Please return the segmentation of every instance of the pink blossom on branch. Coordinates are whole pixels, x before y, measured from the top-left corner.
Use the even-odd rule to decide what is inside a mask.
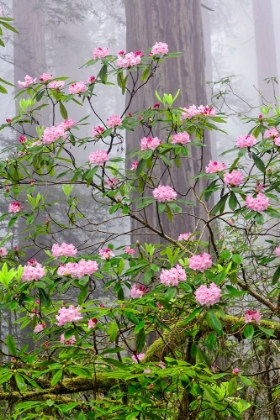
[[[181,241],[194,241],[195,239],[193,235],[192,237],[192,233],[188,232],[189,233],[183,233],[179,235],[178,240]]]
[[[27,282],[37,281],[41,279],[45,274],[45,270],[40,263],[35,262],[35,264],[32,264],[30,259],[30,261],[27,265],[23,267],[22,281]]]
[[[209,289],[206,285],[201,285],[195,292],[196,301],[201,305],[211,306],[212,305],[219,302],[220,301],[221,289],[219,289],[214,283],[210,283]]]
[[[89,260],[87,261],[83,259],[76,263],[72,263],[70,262],[64,265],[62,265],[58,268],[57,273],[58,275],[63,276],[69,275],[73,278],[77,278],[79,279],[85,276],[89,276],[95,273],[98,269],[98,265],[95,261]]]
[[[148,290],[145,286],[141,285],[140,285],[137,287],[136,283],[135,285],[134,283],[130,291],[130,297],[134,299],[141,298],[148,292]]]
[[[155,138],[149,137],[145,137],[140,140],[141,145],[141,149],[142,151],[149,150],[154,150],[161,144],[161,140],[159,140],[156,136]]]
[[[132,355],[131,359],[132,357],[132,359],[135,363],[139,363],[145,356],[145,353],[139,353],[141,354]]]
[[[180,132],[176,134],[171,135],[173,136],[172,137],[171,143],[173,144],[177,144],[184,145],[190,142],[191,142],[190,135],[186,132]]]
[[[115,177],[111,178],[108,178],[105,183],[105,185],[109,188],[113,188],[119,183],[119,179]]]
[[[99,252],[100,257],[103,259],[109,260],[110,258],[115,256],[115,255],[112,251],[111,249],[107,248],[103,249],[102,248]]]
[[[238,186],[243,182],[243,179],[244,177],[242,173],[236,170],[234,170],[230,173],[225,173],[223,179],[225,185]]]
[[[65,130],[63,131],[67,131],[71,129],[76,123],[73,119],[69,119],[62,122],[57,125],[61,127]]]
[[[175,200],[177,196],[177,194],[175,190],[169,186],[160,186],[156,188],[152,192],[155,199],[160,202],[169,202]]]
[[[276,256],[280,258],[280,246],[278,246],[274,251],[274,252],[276,255]]]
[[[107,118],[107,125],[109,128],[113,128],[117,126],[121,126],[122,124],[122,119],[116,115],[115,114]]]
[[[53,81],[49,83],[48,86],[49,89],[59,90],[65,86],[65,82],[63,81]]]
[[[46,324],[42,323],[38,324],[37,324],[34,329],[33,332],[37,333],[42,331],[46,326]]]
[[[250,210],[252,210],[258,212],[262,212],[268,208],[269,204],[269,198],[264,195],[265,194],[259,193],[256,198],[252,198],[251,194],[246,197],[246,207]]]
[[[117,61],[117,66],[121,68],[129,68],[135,66],[136,66],[141,63],[141,59],[143,56],[143,54],[142,53],[137,51],[136,53],[132,52],[122,55],[119,54]]]
[[[212,264],[211,256],[207,253],[202,253],[204,254],[196,255],[192,256],[189,260],[189,266],[191,269],[203,272],[208,269],[211,268]]]
[[[137,161],[133,161],[135,162],[132,162],[131,170],[136,170],[138,166],[139,162]]]
[[[93,318],[88,320],[88,325],[86,326],[90,329],[91,329],[95,328],[98,321],[96,318]]]
[[[124,252],[128,254],[133,256],[133,254],[134,256],[136,252],[137,251],[129,246],[127,246],[124,248]]]
[[[250,135],[240,135],[242,136],[238,136],[237,141],[236,143],[237,147],[242,148],[246,148],[251,147],[255,145],[257,140],[256,139],[254,136]]]
[[[64,138],[65,134],[64,126],[63,126],[60,124],[59,123],[56,127],[54,126],[50,127],[46,127],[43,133],[43,140],[44,144],[50,144],[54,142],[60,138]]]
[[[206,173],[215,173],[220,172],[226,170],[226,164],[223,162],[210,161],[208,165],[205,169],[206,171]]]
[[[15,202],[10,203],[8,208],[8,212],[10,213],[14,213],[15,214],[20,212],[24,207],[21,207],[21,204],[19,202],[13,201]]]
[[[40,81],[45,83],[46,82],[52,79],[52,75],[47,73],[43,73],[40,77],[39,79]]]
[[[168,45],[165,43],[160,42],[156,42],[154,46],[152,47],[150,55],[164,55],[168,53],[169,52]]]
[[[275,139],[276,137],[280,137],[280,134],[276,128],[274,128],[266,130],[264,134],[264,138],[269,139]]]
[[[58,244],[53,244],[51,252],[53,257],[59,257],[63,256],[70,257],[75,257],[77,250],[73,244],[70,244],[62,243],[60,247]]]
[[[73,345],[76,341],[76,339],[74,335],[73,334],[70,338],[66,339],[65,340],[65,335],[63,334],[61,334],[60,339],[60,343],[66,345]]]
[[[80,312],[81,308],[79,307],[75,308],[72,304],[68,307],[63,307],[58,310],[58,315],[56,315],[57,323],[58,326],[64,326],[66,323],[79,321],[83,319],[83,317]]]
[[[8,252],[6,248],[5,247],[1,247],[0,250],[0,258],[3,258],[7,256],[8,254]]]
[[[181,120],[190,119],[198,115],[214,116],[216,115],[216,111],[211,107],[201,105],[198,107],[197,107],[194,105],[193,105],[188,108],[182,108],[184,112],[181,115]]]
[[[107,56],[108,56],[109,52],[109,48],[105,47],[105,48],[100,47],[93,49],[93,54],[94,60],[103,58]]]
[[[246,324],[254,321],[258,324],[260,324],[261,315],[259,311],[255,310],[247,310],[244,315],[244,319]]]
[[[35,83],[36,83],[36,78],[33,79],[33,78],[27,75],[26,75],[24,79],[25,80],[24,82],[20,81],[18,81],[18,84],[20,88],[26,88]]]
[[[79,94],[87,91],[87,87],[85,83],[82,81],[78,82],[77,82],[69,86],[69,93],[72,94]]]
[[[99,150],[95,152],[91,153],[88,159],[90,163],[95,164],[99,166],[101,166],[106,162],[109,160],[109,156],[107,152],[103,150]]]
[[[102,135],[105,130],[103,127],[99,126],[95,126],[92,130],[92,137],[98,137],[102,136]]]
[[[171,268],[170,270],[162,269],[160,276],[160,279],[161,283],[167,286],[178,286],[178,283],[186,280],[186,275],[185,271],[181,265],[177,263],[176,267]]]

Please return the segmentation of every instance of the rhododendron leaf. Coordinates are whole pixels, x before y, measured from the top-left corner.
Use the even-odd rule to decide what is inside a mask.
[[[166,208],[166,204],[164,203],[159,203],[158,205],[158,209],[159,213],[163,213],[164,212]]]
[[[252,381],[250,379],[239,374],[238,377],[245,385],[249,385],[250,386],[252,385]]]
[[[222,325],[220,321],[217,317],[214,310],[212,309],[211,309],[207,312],[206,316],[206,320],[209,325],[215,330],[218,335],[222,336],[223,334],[223,330]]]
[[[220,210],[220,214],[222,212],[225,206],[229,193],[226,194],[226,195],[221,198],[219,202],[215,205],[211,212],[211,215],[216,215]]]
[[[63,373],[63,371],[62,370],[58,370],[54,375],[52,378],[51,382],[51,386],[53,386],[61,380]]]
[[[185,319],[183,323],[184,325],[191,321],[198,315],[202,312],[204,308],[202,307],[194,309],[190,315]]]
[[[169,202],[168,205],[174,212],[180,213],[182,212],[182,208],[175,203],[173,202]]]
[[[208,201],[213,192],[219,190],[219,188],[215,188],[216,186],[217,180],[213,180],[215,181],[211,182],[209,186],[202,192],[201,196],[204,196],[206,201]]]
[[[51,301],[49,296],[43,289],[39,289],[39,294],[40,302],[43,303],[41,304],[47,308],[49,308],[51,305]]]
[[[116,339],[118,332],[118,326],[116,322],[117,321],[112,321],[114,322],[111,322],[108,328],[108,332],[111,343],[112,342]]]
[[[78,296],[78,304],[81,305],[84,301],[87,296],[88,292],[88,288],[89,286],[88,284],[83,287],[81,287],[80,292]]]
[[[107,64],[104,64],[98,74],[97,78],[99,77],[101,79],[102,83],[106,83],[107,81],[107,76],[108,68]]]
[[[143,350],[145,343],[145,334],[143,329],[137,334],[136,339],[136,347],[137,353],[139,353]]]
[[[265,214],[266,213],[271,217],[276,218],[280,218],[280,212],[278,212],[278,211],[274,209],[268,208],[269,209],[265,210]]]
[[[160,159],[169,167],[173,166],[172,165],[172,163],[168,157],[163,154],[159,154]]]
[[[136,176],[139,177],[146,166],[146,163],[144,159],[140,159],[140,160],[136,169]]]
[[[8,228],[12,227],[13,226],[14,226],[17,221],[18,217],[17,216],[13,216],[15,217],[12,217],[8,224]]]
[[[231,192],[230,198],[229,199],[229,203],[228,203],[231,210],[234,211],[238,203],[238,201],[236,195],[235,196],[234,192]]]
[[[14,32],[18,34],[19,33],[14,27],[10,25],[6,22],[9,19],[5,18],[1,18],[0,23],[3,26],[7,29]]]
[[[260,171],[264,173],[266,172],[266,168],[265,165],[261,159],[253,152],[252,153],[252,157],[256,166]]]
[[[280,266],[279,266],[274,273],[272,278],[272,282],[273,286],[274,284],[278,283],[278,279],[280,278]]]
[[[150,67],[146,67],[148,68],[145,68],[141,76],[141,80],[144,81],[147,79],[150,74],[151,70]]]
[[[26,387],[27,387],[24,379],[20,374],[16,373],[15,376],[16,384],[20,392],[24,392],[26,391]]]
[[[13,339],[12,335],[8,334],[6,338],[6,343],[8,350],[11,355],[15,357],[17,355],[16,344],[14,338]]]
[[[59,103],[60,113],[63,119],[66,120],[68,119],[68,114],[67,110],[61,101]]]
[[[217,342],[216,339],[216,334],[213,332],[211,332],[206,339],[204,343],[206,347],[210,350],[214,350],[215,347]]]
[[[246,339],[251,339],[254,335],[254,327],[250,324],[246,324],[246,325],[244,329],[244,335]]]
[[[243,260],[242,256],[238,255],[240,254],[233,254],[232,256],[232,260],[235,262],[233,263],[240,264],[244,261]]]
[[[268,329],[263,327],[259,325],[258,328],[258,329],[266,334],[266,336],[271,337],[277,338],[276,337],[274,333],[274,330]]]
[[[6,94],[9,92],[5,89],[7,88],[4,88],[1,84],[0,86],[0,93]],[[1,46],[1,42],[0,44]]]
[[[167,217],[169,221],[172,221],[173,217],[173,215],[170,207],[169,204],[166,204],[166,211]],[[159,203],[162,204],[164,203]]]

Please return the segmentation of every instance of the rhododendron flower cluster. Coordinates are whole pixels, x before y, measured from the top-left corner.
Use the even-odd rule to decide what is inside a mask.
[[[60,246],[57,244],[53,244],[51,252],[53,257],[59,257],[63,256],[70,257],[75,257],[77,250],[73,244],[62,243]]]
[[[147,150],[154,150],[161,144],[161,140],[159,140],[156,136],[155,138],[149,137],[145,137],[140,140],[141,145],[141,149],[142,151]]]
[[[26,75],[24,79],[24,82],[20,81],[18,81],[18,83],[19,87],[24,88],[26,88],[35,83],[36,83],[36,78],[33,79],[33,78],[27,75]]]
[[[51,89],[58,90],[64,87],[65,86],[65,82],[63,81],[53,81],[48,84],[48,88]]]
[[[36,332],[41,332],[46,326],[46,324],[42,323],[38,324],[37,324],[34,329],[33,332],[38,333]]]
[[[246,198],[246,207],[250,210],[252,210],[258,212],[262,212],[268,208],[269,204],[269,198],[264,195],[265,194],[259,193],[256,198],[254,198],[250,195],[249,194]]]
[[[62,122],[57,125],[63,127],[64,131],[67,131],[71,129],[76,123],[73,119],[69,119]]]
[[[269,139],[275,139],[275,138],[280,136],[280,134],[276,128],[271,128],[273,129],[267,129],[264,134],[264,138]]]
[[[177,195],[176,191],[171,187],[169,186],[160,186],[156,188],[152,192],[155,199],[160,202],[168,202],[176,199]]]
[[[98,269],[98,265],[95,261],[89,260],[87,261],[83,259],[81,259],[78,263],[74,263],[68,262],[67,264],[63,265],[60,266],[57,271],[58,275],[69,275],[73,278],[77,278],[79,279],[83,277],[84,276],[89,276],[95,273]]]
[[[211,107],[209,107],[201,105],[198,107],[197,107],[194,105],[193,105],[188,108],[181,108],[185,111],[181,114],[181,120],[188,119],[190,119],[198,115],[216,116],[216,111]]]
[[[210,161],[208,165],[205,169],[206,171],[206,173],[215,173],[220,172],[226,170],[226,164],[224,162]]]
[[[1,247],[0,250],[0,258],[6,257],[8,254],[8,252],[6,248],[5,247]]]
[[[105,48],[100,47],[93,49],[93,54],[94,60],[103,58],[107,56],[108,56],[109,52],[109,48],[105,47]]]
[[[115,114],[107,118],[107,125],[109,128],[113,128],[117,126],[121,126],[122,124],[122,119],[116,115]]]
[[[128,254],[133,256],[133,254],[134,256],[136,252],[137,251],[129,246],[127,246],[124,248],[124,252]]]
[[[139,162],[137,161],[133,161],[135,162],[132,162],[131,170],[136,170],[138,166]]]
[[[161,283],[167,286],[177,286],[179,282],[187,280],[186,279],[186,275],[185,271],[181,265],[177,263],[176,267],[171,268],[170,270],[162,269],[160,276],[160,279]]]
[[[39,80],[42,82],[46,82],[52,79],[52,75],[47,73],[43,73],[40,77]]]
[[[181,241],[194,241],[195,239],[193,235],[192,237],[192,233],[189,233],[189,232],[187,233],[183,233],[179,235],[178,240]]]
[[[105,183],[107,187],[112,188],[113,188],[119,183],[119,179],[115,177],[111,178],[108,178]]]
[[[134,283],[130,291],[130,297],[134,299],[140,298],[144,296],[148,291],[148,290],[145,286],[141,285],[140,285],[137,287],[136,283],[135,285]]]
[[[246,323],[252,323],[250,322],[254,321],[258,324],[260,324],[261,315],[259,311],[255,310],[247,310],[244,315],[245,324]]]
[[[8,211],[10,213],[15,213],[15,214],[20,212],[24,207],[21,207],[21,204],[18,202],[13,202],[9,204]]]
[[[83,319],[83,317],[80,312],[82,308],[78,307],[76,308],[72,305],[68,306],[70,307],[63,307],[58,310],[58,315],[56,315],[57,323],[58,326],[62,326],[69,322],[74,322],[79,321]]]
[[[109,157],[108,153],[106,151],[102,150],[97,150],[97,151],[90,154],[88,159],[90,163],[95,164],[99,166],[101,166],[106,162],[108,161]]]
[[[99,126],[95,126],[92,131],[92,137],[97,137],[102,136],[102,135],[105,130],[103,127]]]
[[[61,334],[60,339],[60,343],[66,345],[73,345],[76,341],[76,339],[74,335],[73,334],[70,338],[66,339],[65,340],[65,335],[63,334]]]
[[[86,326],[90,329],[91,329],[95,328],[98,321],[96,318],[93,318],[88,320],[88,325]]]
[[[173,136],[172,137],[171,143],[174,144],[179,144],[184,145],[190,142],[191,142],[190,135],[186,132],[180,132],[176,134],[171,135]]]
[[[236,170],[234,170],[230,173],[225,173],[223,177],[223,182],[224,180],[225,185],[238,186],[243,182],[243,179],[244,177],[242,173]]]
[[[86,92],[87,88],[86,84],[82,81],[78,82],[77,82],[69,86],[69,93],[72,94],[79,94],[83,92]]]
[[[216,284],[212,283],[211,283],[209,287],[209,288],[205,285],[201,285],[195,292],[196,301],[201,305],[204,305],[209,306],[219,302],[220,301],[221,289],[216,286]]]
[[[64,127],[61,123],[56,126],[48,127],[46,127],[43,133],[43,140],[44,144],[50,144],[54,142],[60,138],[64,138],[65,132],[65,131]]]
[[[211,257],[208,253],[202,253],[204,254],[196,255],[192,256],[189,260],[189,266],[191,269],[203,272],[212,266],[212,262]]]
[[[169,53],[168,44],[160,42],[156,42],[154,46],[152,47],[150,55],[163,55]]]
[[[145,353],[141,353],[136,355],[132,355],[131,359],[132,357],[132,360],[136,363],[138,363],[145,357]]]
[[[278,256],[276,257],[280,257],[280,246],[278,246],[274,251],[274,253]]]
[[[143,55],[140,50],[135,52],[131,52],[126,54],[121,54],[119,53],[117,61],[117,66],[121,68],[129,68],[135,66],[136,66],[141,63],[141,59],[143,56]]]
[[[242,136],[238,136],[237,141],[236,143],[237,147],[242,148],[246,148],[251,147],[255,145],[257,140],[256,139],[254,136],[250,135],[240,135]]]
[[[23,267],[22,281],[27,282],[37,281],[43,277],[44,277],[45,273],[45,270],[40,263],[38,263],[35,261],[30,260],[27,264],[27,265]]]
[[[104,248],[106,249],[101,249],[99,252],[100,257],[103,259],[108,260],[116,255],[112,252],[112,250],[108,248]]]

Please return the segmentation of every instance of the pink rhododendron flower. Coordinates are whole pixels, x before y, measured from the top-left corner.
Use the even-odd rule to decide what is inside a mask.
[[[174,144],[179,144],[184,145],[190,142],[191,142],[190,135],[186,132],[180,132],[176,134],[174,134],[172,135],[172,139],[171,143]]]
[[[140,140],[141,144],[141,149],[142,151],[147,150],[154,150],[161,144],[161,140],[159,140],[156,136],[155,138],[149,137],[147,138],[145,137]]]
[[[59,124],[55,127],[55,126],[50,127],[46,127],[43,133],[43,140],[44,144],[50,144],[54,142],[60,138],[60,137],[64,138],[64,133],[65,131],[63,126]],[[33,145],[34,147],[34,142]]]
[[[220,289],[213,283],[209,286],[209,288],[205,285],[201,285],[195,292],[196,301],[201,305],[204,305],[209,306],[219,302],[220,301],[221,289]]]
[[[53,257],[59,257],[63,256],[70,257],[75,257],[77,250],[73,244],[70,244],[62,243],[60,247],[58,244],[53,244],[51,252]]]
[[[116,115],[113,115],[107,118],[107,125],[109,128],[113,128],[117,126],[121,126],[122,124],[122,119]]]
[[[89,276],[95,273],[98,269],[98,265],[95,261],[89,260],[87,261],[83,259],[78,262],[79,263],[74,263],[68,262],[67,264],[63,265],[60,266],[57,271],[58,275],[62,276],[69,275],[73,278],[77,278],[79,279],[85,276]]]
[[[208,165],[205,169],[206,171],[206,173],[215,173],[220,172],[226,170],[226,164],[223,162],[210,161]]]
[[[134,256],[136,252],[137,251],[129,246],[127,246],[124,248],[124,252],[128,254],[133,256],[133,254]]]
[[[162,369],[166,369],[166,367],[164,363],[160,363],[156,365]]]
[[[93,319],[89,319],[88,322],[88,328],[91,329],[95,328],[98,321],[96,318],[91,318]]]
[[[201,105],[198,107],[197,107],[194,105],[193,105],[188,108],[181,108],[185,111],[181,114],[181,120],[188,119],[190,119],[198,115],[214,116],[216,115],[216,111],[211,107]]]
[[[250,195],[249,194],[246,198],[246,207],[250,210],[252,210],[258,212],[262,212],[268,208],[269,204],[269,198],[264,195],[265,194],[259,193],[256,198],[254,198]]]
[[[10,213],[15,213],[15,214],[20,212],[23,208],[19,202],[13,202],[9,204],[8,211]]]
[[[1,247],[0,250],[0,258],[3,258],[7,256],[8,254],[8,252],[6,248],[5,247]]]
[[[145,353],[141,353],[136,355],[132,355],[131,359],[132,357],[132,360],[136,363],[138,363],[145,357]]]
[[[34,79],[31,77],[27,75],[25,76],[25,80],[24,82],[18,81],[18,83],[19,87],[23,88],[27,88],[28,87],[32,84],[36,83],[36,78]]]
[[[274,140],[274,144],[278,146],[280,146],[280,137],[275,137]]]
[[[58,326],[62,326],[69,322],[74,322],[79,321],[83,319],[83,317],[80,312],[81,308],[79,307],[75,308],[72,304],[68,307],[63,307],[59,309],[58,314],[57,316],[56,314],[57,324]]]
[[[230,173],[225,173],[223,177],[223,182],[224,180],[225,185],[238,186],[243,182],[243,179],[244,177],[242,173],[236,170],[234,170]]]
[[[244,319],[246,324],[251,322],[254,321],[258,324],[260,324],[261,315],[259,311],[255,310],[247,310],[244,315]]]
[[[87,88],[86,84],[82,81],[78,82],[77,82],[69,86],[69,93],[72,94],[79,94],[83,92],[86,92]]]
[[[237,375],[238,375],[239,371],[239,369],[238,368],[234,368],[232,371],[232,374]]]
[[[280,246],[279,246],[274,250],[274,254],[275,253],[277,257],[280,257]]]
[[[169,186],[160,186],[156,188],[152,192],[155,199],[160,202],[168,202],[176,199],[177,195],[177,194],[174,190],[174,189]]]
[[[90,84],[95,83],[96,79],[96,77],[94,76],[89,76],[88,79],[88,83]]]
[[[121,68],[129,68],[135,66],[136,66],[141,63],[141,59],[143,56],[141,52],[137,51],[136,53],[132,52],[122,55],[124,54],[119,54],[117,61],[117,66]]]
[[[105,183],[108,188],[114,188],[114,186],[115,186],[119,183],[119,179],[115,177],[111,178],[108,178]]]
[[[33,332],[37,333],[38,332],[42,331],[46,326],[46,324],[42,323],[38,324],[37,324],[34,329]]]
[[[65,130],[63,131],[67,131],[71,129],[76,123],[73,119],[69,119],[62,122],[57,125],[61,127]]]
[[[48,86],[49,89],[59,90],[65,86],[65,82],[63,81],[53,81],[49,83]]]
[[[212,262],[211,257],[208,253],[202,253],[204,254],[196,255],[192,256],[189,260],[189,266],[191,269],[203,272],[212,266]]]
[[[178,240],[181,241],[193,241],[195,240],[194,236],[190,236],[193,234],[191,233],[187,232],[189,233],[183,233],[179,235]]]
[[[45,273],[45,270],[40,263],[35,262],[34,265],[32,260],[30,260],[27,265],[23,267],[22,281],[27,282],[37,281],[43,277],[44,277]]]
[[[109,52],[109,48],[105,47],[105,48],[98,47],[93,50],[93,54],[94,60],[103,58],[107,56],[108,56]]]
[[[92,131],[92,137],[97,137],[102,136],[102,135],[105,130],[103,127],[99,126],[95,126]]]
[[[251,135],[240,135],[242,136],[238,136],[237,141],[236,143],[237,147],[242,148],[246,148],[254,146],[256,142],[257,141],[255,137]]]
[[[264,134],[264,138],[269,139],[273,139],[280,136],[280,134],[276,128],[274,128],[266,130]]]
[[[137,161],[133,161],[135,162],[132,162],[131,170],[136,170],[138,166],[139,162]]]
[[[99,166],[101,166],[106,162],[108,161],[109,157],[108,153],[106,151],[102,150],[97,150],[99,151],[94,152],[91,154],[90,154],[88,159],[90,163],[95,164]]]
[[[171,268],[170,270],[162,269],[160,276],[160,279],[161,283],[167,286],[177,286],[180,280],[181,281],[185,281],[186,279],[186,275],[185,271],[181,265],[177,263],[176,267]]]
[[[145,286],[141,285],[140,285],[137,287],[136,283],[135,285],[134,283],[130,291],[130,297],[134,299],[141,298],[148,292],[148,290]]]
[[[108,248],[103,248],[105,249],[101,249],[99,252],[100,257],[103,259],[109,260],[110,258],[115,256],[115,255],[112,251],[112,250]]]
[[[165,43],[160,42],[156,42],[154,46],[152,47],[150,55],[163,55],[168,53],[169,52],[168,45]]]
[[[43,73],[40,77],[39,80],[42,82],[46,82],[52,79],[52,75],[47,73]]]
[[[60,339],[60,343],[66,345],[73,345],[76,341],[76,339],[74,335],[73,334],[70,338],[66,339],[65,340],[65,335],[63,334],[61,334]]]
[[[24,144],[26,141],[27,140],[26,137],[25,137],[21,135],[21,137],[20,135],[18,139],[21,144]]]

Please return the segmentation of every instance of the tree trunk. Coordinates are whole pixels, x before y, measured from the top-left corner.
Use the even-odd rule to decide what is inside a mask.
[[[156,101],[154,93],[156,89],[161,96],[164,92],[174,95],[179,87],[181,92],[174,106],[183,107],[193,105],[206,105],[207,101],[205,89],[205,62],[200,1],[194,0],[140,0],[125,0],[127,35],[127,52],[139,50],[144,51],[159,41],[168,43],[169,51],[179,51],[184,54],[178,59],[168,59],[160,68],[153,79],[142,89],[138,93],[132,103],[131,111],[141,110],[152,106]],[[194,183],[191,178],[204,168],[211,156],[210,147],[192,147],[191,154],[192,159],[184,159],[181,167],[172,169],[171,177],[178,192],[183,196]],[[200,217],[205,217],[193,194],[187,198],[195,203],[195,207],[186,207],[182,210],[193,216],[183,214],[175,217],[171,223],[163,217],[161,221],[164,227],[165,232],[175,238],[181,233],[199,230],[199,226],[195,226]],[[127,144],[126,149],[128,153],[139,148],[140,140],[144,135],[140,128],[132,132],[127,132]],[[146,209],[146,219],[153,225],[158,227],[159,223],[155,206],[151,206]],[[146,230],[145,237],[141,236],[141,242],[160,242],[160,238],[150,234]],[[152,134],[164,141],[164,132],[155,130]],[[199,181],[196,187],[197,192],[201,191],[205,183]],[[162,172],[162,168],[158,167],[157,172],[153,175],[159,178]],[[203,142],[208,144],[210,140],[206,137]],[[138,225],[134,223],[132,228],[137,229]],[[164,179],[166,186],[169,180]],[[201,150],[204,155],[201,159]]]

